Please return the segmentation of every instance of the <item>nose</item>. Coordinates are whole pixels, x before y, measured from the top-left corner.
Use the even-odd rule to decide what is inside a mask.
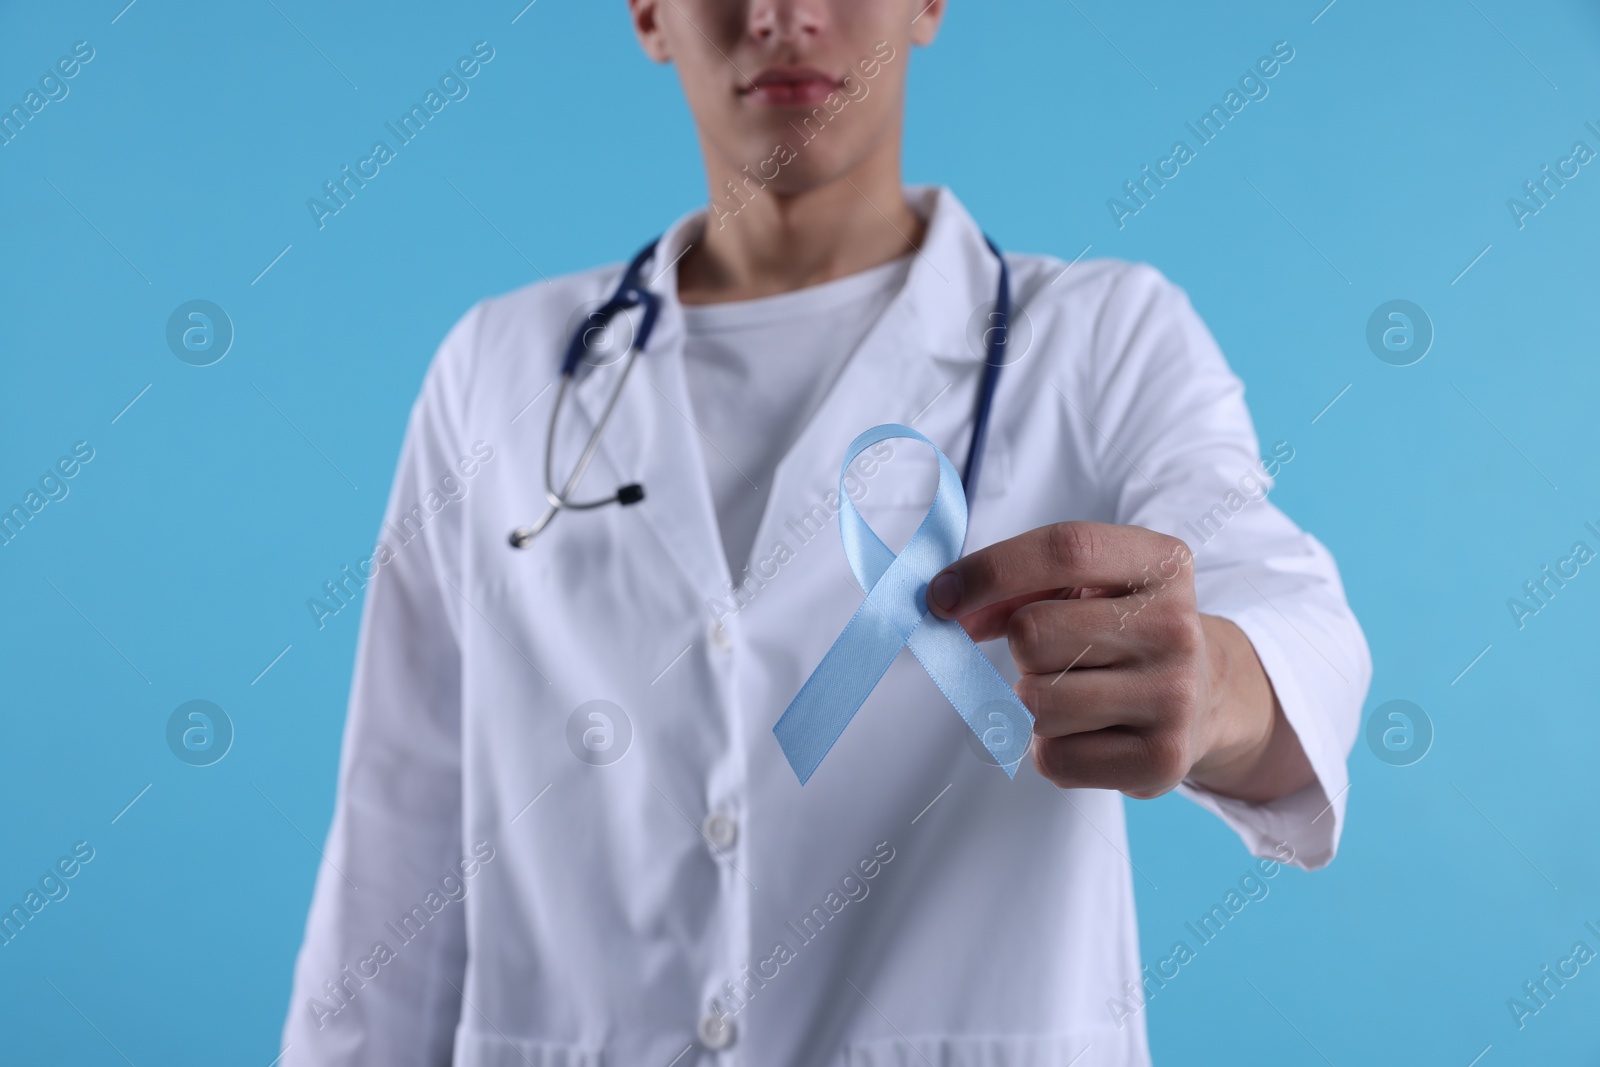
[[[823,3],[818,0],[754,0],[749,11],[749,33],[754,40],[763,45],[799,45],[817,37],[825,30],[827,21]]]

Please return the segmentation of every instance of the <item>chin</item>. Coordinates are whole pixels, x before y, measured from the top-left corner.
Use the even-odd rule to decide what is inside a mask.
[[[767,182],[767,190],[780,195],[793,196],[811,192],[828,185],[838,182],[851,172],[851,168],[845,160],[817,159],[808,161],[801,159],[784,167],[777,178]]]
[[[787,196],[799,195],[839,181],[853,170],[867,154],[838,139],[826,144],[819,141],[808,143],[791,129],[779,126],[742,139],[737,149],[725,156],[746,175],[741,183],[747,185],[759,183],[766,192]]]

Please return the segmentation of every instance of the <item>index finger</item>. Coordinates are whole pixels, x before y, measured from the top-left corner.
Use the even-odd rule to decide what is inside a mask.
[[[1069,587],[1092,587],[1132,591],[1156,581],[1172,581],[1193,559],[1186,545],[1179,539],[1144,528],[1084,521],[1067,521],[1040,527],[967,555],[940,572],[929,584],[927,602],[934,614],[946,618],[960,618],[989,606],[1044,590],[1057,590]]]

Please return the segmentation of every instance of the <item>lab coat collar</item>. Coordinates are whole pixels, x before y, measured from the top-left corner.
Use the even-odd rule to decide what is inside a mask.
[[[906,200],[929,224],[898,299],[910,302],[925,354],[958,358],[958,352],[949,350],[950,342],[965,337],[971,316],[980,307],[991,305],[998,280],[998,265],[987,246],[983,232],[955,195],[947,187],[916,185],[905,187]],[[677,265],[691,244],[703,235],[709,213],[702,207],[682,216],[662,235],[646,277],[652,280],[649,288],[662,298],[662,312],[652,341],[676,345],[682,341],[683,317],[677,294]],[[971,353],[975,361],[981,354]]]
[[[975,222],[948,188],[908,186],[906,199],[929,223],[904,284],[851,358],[777,469],[756,540],[756,555],[779,536],[783,517],[822,500],[837,484],[839,458],[851,439],[867,427],[885,422],[911,423],[944,394],[963,371],[974,371],[983,359],[968,340],[972,317],[993,302],[999,267]],[[690,244],[703,234],[708,212],[700,208],[681,217],[663,234],[644,279],[662,302],[648,351],[639,357],[630,381],[600,448],[622,481],[638,481],[645,486],[646,501],[625,511],[642,513],[666,550],[703,598],[724,597],[731,585],[705,463],[737,462],[737,456],[717,456],[719,443],[707,443],[697,428],[683,368],[684,318],[677,296],[677,264]],[[614,385],[621,361],[580,377],[574,394],[592,423]],[[959,464],[965,461],[965,412],[954,418],[931,418],[918,426]]]
[[[982,230],[953,193],[947,187],[916,185],[904,189],[907,201],[928,223],[922,246],[917,250],[905,283],[893,304],[906,303],[916,326],[916,347],[927,357],[983,359],[966,341],[971,320],[979,310],[991,306],[998,281],[998,264],[987,245]],[[708,213],[701,207],[682,216],[661,236],[650,268],[645,273],[652,291],[662,298],[661,314],[651,341],[663,348],[681,344],[683,336],[683,310],[677,296],[677,266],[690,245],[704,234]]]
[[[907,188],[907,200],[929,220],[928,228],[907,280],[905,295],[914,308],[926,356],[978,364],[984,359],[983,353],[973,350],[968,335],[982,332],[969,329],[975,313],[992,305],[999,279],[999,266],[980,227],[949,188],[919,186]]]

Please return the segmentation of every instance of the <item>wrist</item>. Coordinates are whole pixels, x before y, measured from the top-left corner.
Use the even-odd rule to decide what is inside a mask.
[[[1254,803],[1265,803],[1283,797],[1315,781],[1315,775],[1247,636],[1231,621],[1214,616],[1201,615],[1206,651],[1204,666],[1208,679],[1201,755],[1192,766],[1187,781],[1213,792]]]

